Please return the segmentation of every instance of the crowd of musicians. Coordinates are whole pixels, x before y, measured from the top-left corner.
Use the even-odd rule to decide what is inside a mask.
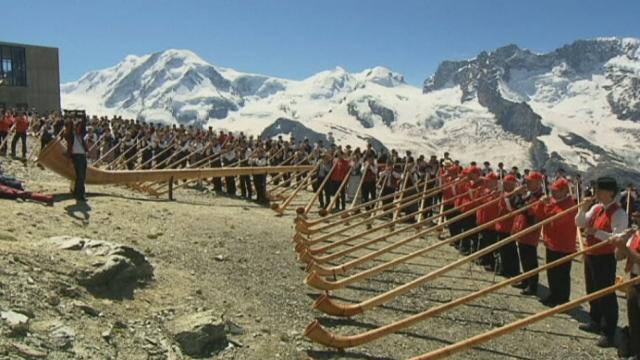
[[[633,277],[640,275],[640,232],[632,231],[631,225],[640,223],[640,200],[634,188],[621,189],[615,178],[603,177],[584,185],[578,175],[572,178],[561,169],[551,177],[543,171],[524,170],[522,175],[517,167],[507,169],[501,162],[494,170],[490,163],[463,165],[445,153],[443,158],[419,156],[415,159],[410,152],[401,155],[395,151],[376,151],[370,144],[364,149],[338,146],[320,141],[312,143],[307,139],[261,139],[251,136],[180,126],[163,126],[116,118],[84,118],[78,132],[82,137],[82,147],[90,164],[112,168],[132,169],[284,165],[316,165],[307,187],[319,194],[319,207],[331,211],[345,210],[349,204],[382,198],[383,209],[394,206],[394,193],[406,197],[441,186],[442,191],[426,199],[422,215],[417,202],[401,208],[409,223],[416,222],[416,215],[427,219],[440,212],[433,205],[439,204],[447,219],[458,219],[447,226],[451,237],[500,218],[504,219],[453,244],[463,256],[469,255],[576,205],[580,200],[587,199],[578,209],[544,226],[542,231],[533,231],[519,237],[516,241],[482,257],[478,261],[485,269],[506,277],[513,277],[538,267],[538,244],[543,242],[548,263],[577,251],[582,246],[592,246],[606,240],[611,243],[588,252],[583,259],[587,293],[591,293],[615,284],[617,261],[626,260],[625,270]],[[22,158],[27,156],[26,135],[29,130],[40,137],[43,145],[62,134],[68,119],[58,116],[31,117],[26,113],[4,112],[0,114],[0,151],[5,155],[12,130],[11,153],[16,156],[16,144],[22,141]],[[601,334],[598,345],[604,347],[613,346],[618,320],[618,301],[614,293],[590,303],[590,323],[581,325],[582,330]],[[216,192],[242,196],[268,204],[265,175],[212,178],[206,181]],[[548,271],[549,294],[540,301],[549,307],[570,301],[572,263],[568,262]],[[640,357],[640,287],[629,289],[627,305],[633,354]],[[284,174],[272,177],[273,185],[292,186],[306,180],[308,174]],[[516,286],[527,296],[537,296],[539,279],[534,275]],[[475,211],[469,211],[498,197],[500,201]],[[575,240],[584,237],[583,245]]]

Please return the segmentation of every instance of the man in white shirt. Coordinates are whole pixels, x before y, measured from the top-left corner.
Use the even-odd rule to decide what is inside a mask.
[[[602,177],[597,179],[595,189],[595,198],[598,202],[593,206],[593,201],[589,201],[581,206],[575,220],[577,226],[586,230],[587,237],[586,245],[591,246],[623,233],[628,227],[628,218],[625,212],[619,205],[616,200],[618,189],[616,180],[610,177]],[[585,278],[586,290],[588,294],[613,285],[615,283],[616,275],[615,245],[607,245],[588,252],[585,258]],[[618,318],[618,305],[616,295],[613,293],[604,297],[590,302],[590,312],[591,322],[580,326],[581,330],[603,334],[596,345],[602,347],[613,347]]]

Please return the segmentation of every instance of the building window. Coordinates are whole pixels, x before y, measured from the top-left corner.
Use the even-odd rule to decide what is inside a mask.
[[[0,46],[0,79],[3,79],[3,85],[8,86],[27,86],[26,67],[25,49],[21,47],[7,46]]]

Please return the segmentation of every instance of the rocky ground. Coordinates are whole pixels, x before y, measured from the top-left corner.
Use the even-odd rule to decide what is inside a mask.
[[[247,359],[400,359],[418,355],[546,309],[535,298],[522,296],[511,287],[361,347],[338,352],[310,342],[302,335],[306,326],[315,319],[338,334],[357,334],[475,291],[500,280],[475,265],[465,265],[400,298],[351,319],[334,319],[310,308],[319,292],[303,284],[306,273],[295,257],[291,240],[294,231],[292,210],[277,218],[272,210],[240,199],[224,197],[192,189],[177,190],[176,201],[152,198],[121,187],[89,186],[89,205],[79,205],[65,195],[69,182],[48,171],[2,159],[4,172],[25,180],[29,189],[59,194],[53,208],[33,202],[1,200],[0,260],[0,359],[188,359],[189,345],[204,354],[198,358]],[[595,346],[596,336],[579,331],[576,326],[586,318],[585,307],[546,320],[453,357],[461,359],[592,359],[617,358],[615,349],[602,350]],[[361,301],[459,258],[453,248],[448,246],[388,272],[333,293],[340,301]],[[573,263],[573,298],[584,294],[581,262]],[[380,261],[404,254],[437,240],[431,237],[400,247]],[[195,327],[209,335],[209,346],[199,346],[197,336],[188,333]],[[620,294],[621,325],[626,324],[624,298]],[[138,261],[143,254],[152,268],[152,277],[145,276],[146,263]],[[357,256],[383,246],[397,237],[353,254]],[[120,283],[132,287],[130,292],[117,292]],[[105,273],[114,270],[114,280],[104,281]],[[82,238],[107,242],[97,245]],[[295,200],[291,210],[303,203]]]

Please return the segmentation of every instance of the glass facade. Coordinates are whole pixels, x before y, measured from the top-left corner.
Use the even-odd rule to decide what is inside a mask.
[[[3,83],[4,86],[27,86],[26,63],[25,48],[12,46],[0,46],[0,79],[4,80]]]

